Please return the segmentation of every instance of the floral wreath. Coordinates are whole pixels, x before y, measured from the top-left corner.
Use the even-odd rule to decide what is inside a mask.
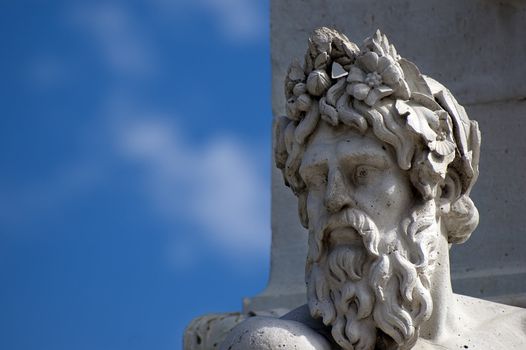
[[[405,120],[407,127],[420,136],[429,151],[428,160],[433,170],[443,178],[451,162],[463,172],[463,192],[468,193],[476,179],[478,172],[478,157],[480,146],[480,138],[477,123],[469,120],[463,108],[456,101],[448,90],[436,81],[421,74],[415,64],[399,56],[395,48],[379,30],[371,37],[366,39],[361,49],[344,35],[334,30],[324,27],[316,30],[309,40],[309,48],[305,56],[304,65],[295,60],[289,68],[285,82],[286,104],[287,118],[297,125],[314,123],[308,118],[312,111],[334,127],[340,123],[351,125],[357,110],[371,110],[382,101],[388,99],[394,100],[396,112]]]

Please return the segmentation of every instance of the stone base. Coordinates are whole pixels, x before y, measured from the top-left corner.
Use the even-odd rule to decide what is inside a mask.
[[[227,313],[223,314],[208,314],[194,319],[186,329],[184,334],[183,345],[183,350],[205,350],[218,349],[221,342],[225,339],[227,335],[235,326],[246,318],[246,316],[239,313]]]

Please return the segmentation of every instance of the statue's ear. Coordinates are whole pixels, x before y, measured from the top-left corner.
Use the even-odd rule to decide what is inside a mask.
[[[460,178],[458,174],[455,170],[450,168],[447,173],[446,177],[443,183],[440,187],[439,207],[442,213],[449,213],[451,209],[451,205],[459,199],[461,195],[462,185]]]

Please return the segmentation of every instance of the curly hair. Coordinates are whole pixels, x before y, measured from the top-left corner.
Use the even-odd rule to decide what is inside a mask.
[[[421,74],[414,64],[400,57],[384,35],[377,31],[373,37],[366,39],[364,48],[360,50],[342,34],[328,28],[320,28],[311,36],[304,64],[300,65],[297,61],[291,65],[285,83],[285,90],[287,98],[287,116],[277,118],[274,123],[274,153],[276,165],[282,172],[285,184],[290,187],[298,198],[298,209],[302,226],[309,227],[306,207],[307,189],[299,171],[304,151],[320,122],[334,126],[345,125],[362,133],[370,129],[377,138],[394,149],[397,162],[400,168],[408,171],[413,185],[424,201],[434,199],[444,186],[447,177],[454,179],[459,185],[449,210],[441,215],[446,226],[449,243],[461,243],[468,239],[478,223],[478,211],[468,195],[478,175],[478,164],[480,145],[480,134],[477,122],[469,120],[464,109],[444,86],[432,79]]]

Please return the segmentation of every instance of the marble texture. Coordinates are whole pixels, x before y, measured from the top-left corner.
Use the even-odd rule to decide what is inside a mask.
[[[219,349],[220,344],[234,327],[247,318],[240,313],[225,313],[223,314],[210,314],[194,319],[186,329],[184,336],[184,349],[201,350],[208,350]]]
[[[485,175],[474,190],[472,195],[483,215],[475,235],[465,244],[454,249],[451,254],[453,289],[466,294],[526,307],[526,257],[520,248],[526,246],[522,215],[526,206],[520,195],[526,191],[526,181],[517,181],[526,170],[526,162],[520,162],[526,151],[522,135],[526,129],[524,122],[526,91],[523,81],[526,57],[526,46],[522,45],[526,24],[526,3],[522,1],[494,1],[476,0],[468,3],[451,0],[395,0],[391,1],[373,0],[365,2],[353,0],[333,0],[329,6],[321,0],[289,1],[276,0],[271,3],[272,101],[274,116],[284,115],[286,111],[283,95],[283,83],[290,61],[304,54],[304,43],[314,28],[327,25],[337,28],[354,38],[362,38],[381,28],[387,32],[404,56],[419,64],[421,69],[447,86],[464,106],[482,125],[484,141],[480,168]],[[273,241],[270,282],[261,294],[244,299],[244,311],[261,310],[276,307],[294,308],[304,303],[306,299],[302,282],[307,245],[306,230],[301,227],[298,217],[290,214],[296,210],[296,201],[292,193],[282,184],[280,172],[275,167],[272,171],[272,237]],[[280,298],[285,290],[286,298]]]
[[[475,0],[468,3],[451,0],[394,0],[387,2],[383,0],[360,1],[354,0],[335,0],[328,3],[318,0],[290,1],[272,0],[271,5],[272,103],[274,116],[285,115],[285,101],[283,97],[283,81],[292,58],[303,55],[306,41],[313,29],[325,25],[335,27],[354,38],[361,38],[371,34],[378,28],[383,28],[404,56],[419,64],[420,68],[449,87],[470,115],[478,120],[484,138],[480,163],[481,177],[471,195],[478,208],[481,217],[479,226],[468,242],[451,249],[451,271],[453,290],[460,293],[514,305],[526,306],[526,256],[522,253],[526,243],[522,213],[526,209],[522,194],[526,189],[526,181],[522,181],[526,167],[526,162],[521,161],[526,153],[524,117],[526,113],[526,89],[523,81],[526,57],[526,46],[522,45],[526,24],[526,2],[513,0],[497,1]],[[267,288],[258,295],[245,298],[243,304],[243,315],[280,308],[279,314],[306,303],[304,268],[307,251],[307,232],[301,225],[297,212],[297,201],[293,193],[284,186],[280,170],[274,167],[272,171],[272,235],[271,274]]]
[[[222,345],[222,349],[329,348],[356,349],[421,349],[466,348],[519,349],[526,343],[526,310],[454,294],[451,285],[449,249],[451,245],[465,242],[478,225],[479,214],[469,194],[477,179],[481,139],[478,124],[470,118],[446,87],[421,73],[415,64],[399,55],[396,49],[380,31],[367,38],[360,47],[336,30],[323,27],[315,30],[309,38],[304,59],[291,62],[285,79],[286,117],[279,118],[274,127],[274,157],[286,185],[296,194],[300,222],[309,232],[306,268],[307,306],[292,312],[295,317],[249,319],[236,326]]]

